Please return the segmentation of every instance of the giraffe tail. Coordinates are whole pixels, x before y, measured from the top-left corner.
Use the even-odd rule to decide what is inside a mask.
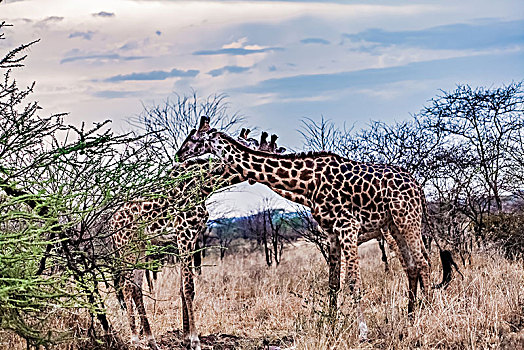
[[[447,288],[452,279],[452,266],[461,275],[462,279],[464,278],[453,258],[451,250],[444,250],[440,245],[435,234],[434,229],[433,223],[429,220],[428,208],[426,198],[424,192],[421,187],[420,191],[423,211],[423,218],[425,218],[426,224],[429,230],[431,237],[436,244],[439,250],[440,259],[441,261],[443,274],[442,275],[442,281],[432,287],[434,289]],[[426,252],[426,258],[429,263],[429,257]]]
[[[442,281],[438,284],[433,286],[433,289],[439,289],[441,288],[446,289],[449,285],[452,279],[452,266],[458,272],[463,279],[465,279],[463,275],[458,268],[458,267],[453,258],[452,253],[448,250],[440,250],[440,257],[442,264],[443,272],[442,277]]]
[[[153,278],[155,281],[156,279],[156,271],[152,271],[147,269],[145,271],[145,275],[148,286],[149,292],[152,293],[153,291],[153,284],[150,275],[152,272]]]
[[[114,287],[116,291],[117,298],[119,302],[122,309],[126,311],[126,306],[123,291],[123,287],[124,283],[122,275],[120,271],[118,271],[113,274],[113,279]]]

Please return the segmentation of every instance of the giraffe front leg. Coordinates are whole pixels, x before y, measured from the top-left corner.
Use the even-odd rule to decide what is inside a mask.
[[[358,249],[358,242],[357,238],[361,226],[358,220],[346,217],[337,221],[335,229],[339,236],[341,248],[341,275],[343,286],[349,288],[352,295],[354,303],[356,307],[359,332],[359,339],[362,343],[368,340],[368,329],[361,306],[361,280],[359,264]]]
[[[194,317],[193,305],[194,293],[194,284],[193,275],[191,267],[192,257],[187,255],[182,257],[181,262],[181,292],[182,304],[183,318],[184,336],[189,342],[191,350],[201,350],[200,341],[197,332]]]
[[[329,243],[328,256],[329,278],[328,285],[329,311],[334,320],[335,316],[336,318],[338,307],[338,295],[340,290],[341,276],[340,242],[339,241],[338,236],[331,231],[327,229]]]
[[[134,295],[133,297],[134,291],[133,283],[131,280],[131,275],[127,274],[123,276],[124,282],[122,291],[124,298],[124,302],[126,306],[126,311],[129,324],[131,332],[131,343],[134,347],[139,344],[139,338],[135,322],[135,314]]]

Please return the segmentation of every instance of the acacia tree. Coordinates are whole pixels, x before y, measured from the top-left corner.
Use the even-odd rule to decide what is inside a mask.
[[[39,233],[51,230],[56,223],[56,219],[47,220],[49,209],[48,203],[27,191],[32,181],[24,181],[19,175],[33,172],[33,165],[48,160],[50,155],[42,149],[43,142],[60,129],[59,115],[46,118],[33,118],[38,106],[36,102],[28,103],[24,101],[33,92],[34,84],[23,89],[19,88],[12,76],[12,69],[23,66],[24,51],[35,42],[18,46],[6,53],[0,60],[0,66],[3,76],[0,86],[0,185],[3,194],[0,198],[0,323],[1,329],[10,329],[24,336],[30,341],[36,343],[45,341],[33,326],[41,320],[35,317],[34,310],[39,310],[49,304],[54,294],[65,295],[64,282],[61,277],[45,278],[34,274],[40,262],[34,257],[42,254],[42,246],[50,242]],[[0,31],[7,25],[3,21],[0,25]],[[0,39],[4,39],[4,33],[0,33]]]
[[[106,317],[104,301],[99,289],[100,281],[110,285],[113,279],[112,272],[118,262],[109,242],[110,234],[106,225],[108,216],[125,201],[150,193],[169,185],[165,175],[165,164],[155,158],[154,148],[156,140],[149,135],[137,136],[132,134],[116,135],[107,127],[107,122],[96,124],[91,128],[75,127],[64,123],[65,114],[41,117],[38,102],[29,101],[35,84],[21,90],[12,77],[13,70],[23,65],[23,53],[28,44],[10,51],[0,60],[3,77],[0,89],[0,328],[13,331],[27,340],[28,346],[48,345],[54,342],[67,340],[68,334],[59,335],[49,327],[51,310],[65,313],[71,309],[84,309],[109,332],[110,326]],[[90,335],[96,340],[94,321],[89,328]],[[83,338],[87,334],[76,334]],[[109,347],[118,346],[113,342]]]
[[[519,136],[524,128],[523,107],[524,109],[522,83],[513,83],[496,89],[477,88],[473,89],[467,85],[459,85],[455,91],[448,93],[444,93],[431,100],[431,105],[423,110],[419,116],[425,123],[425,127],[434,132],[444,134],[443,143],[450,147],[460,144],[469,150],[469,156],[477,159],[477,170],[478,182],[484,185],[487,197],[490,201],[488,211],[492,212],[491,205],[495,206],[494,210],[499,212],[503,209],[502,196],[503,192],[511,192],[524,184],[510,182],[510,171],[514,158],[510,153],[515,147],[515,138]]]

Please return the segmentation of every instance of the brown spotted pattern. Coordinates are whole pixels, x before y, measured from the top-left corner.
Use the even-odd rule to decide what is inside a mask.
[[[429,283],[429,267],[421,233],[422,207],[422,194],[420,187],[412,175],[400,168],[394,166],[356,162],[331,153],[317,153],[277,155],[251,150],[223,133],[209,128],[209,118],[203,117],[200,128],[192,131],[177,153],[178,157],[182,160],[208,153],[212,153],[220,157],[226,162],[244,179],[262,183],[277,191],[283,190],[294,194],[294,200],[311,208],[313,216],[327,234],[330,241],[330,274],[336,274],[337,259],[340,260],[340,274],[343,278],[342,282],[352,291],[357,308],[361,341],[367,337],[367,327],[360,306],[360,290],[361,286],[358,256],[358,237],[378,237],[384,229],[391,233],[402,256],[401,260],[408,277],[409,289],[408,313],[412,313],[417,293],[417,283],[419,279],[427,296],[430,292]],[[339,280],[330,278],[330,290],[336,292],[339,288]]]
[[[126,203],[112,216],[110,223],[113,234],[112,239],[124,262],[133,264],[144,259],[145,241],[159,245],[170,243],[176,245],[181,268],[181,294],[183,318],[183,332],[192,349],[200,349],[200,343],[195,324],[193,302],[195,294],[192,264],[192,255],[195,250],[197,238],[207,222],[209,215],[205,207],[205,200],[215,191],[244,181],[238,173],[226,163],[206,160],[196,160],[182,164],[170,173],[170,177],[173,181],[171,190],[166,193],[158,193],[152,198],[140,199]],[[139,333],[144,336],[148,346],[153,349],[158,348],[150,327],[143,301],[142,286],[145,270],[132,270],[125,272],[121,279],[123,282],[122,289],[132,336],[132,343],[139,343]],[[258,146],[258,142],[248,139],[249,130],[243,129],[239,140],[248,145]],[[136,313],[140,320],[140,332],[138,332],[135,322]]]
[[[203,160],[199,160],[181,166],[172,171],[170,176],[173,180],[172,188],[167,194],[159,193],[154,198],[142,199],[126,203],[111,217],[112,239],[124,262],[132,264],[143,260],[146,240],[157,245],[171,243],[176,245],[181,268],[181,292],[184,334],[191,345],[192,349],[200,349],[198,336],[195,326],[192,302],[194,298],[194,286],[192,266],[192,256],[199,233],[205,226],[208,216],[204,201],[216,188],[240,182],[237,174],[227,173],[222,165]],[[141,288],[145,271],[136,269],[127,272],[122,276],[124,300],[132,335],[132,342],[139,342],[139,335],[135,323],[135,313],[137,313],[141,324],[140,332],[144,335],[148,346],[153,349],[158,349],[146,315]]]

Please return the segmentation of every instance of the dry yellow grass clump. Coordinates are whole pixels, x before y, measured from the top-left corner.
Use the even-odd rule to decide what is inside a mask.
[[[510,262],[497,255],[475,254],[471,265],[461,268],[465,279],[455,278],[447,290],[434,290],[432,301],[418,307],[412,321],[407,318],[407,280],[397,259],[391,259],[391,271],[385,273],[377,243],[368,243],[361,248],[361,266],[364,289],[363,304],[370,332],[370,342],[365,344],[358,343],[358,332],[350,296],[341,296],[342,307],[338,318],[334,321],[326,313],[327,266],[313,246],[303,241],[287,248],[283,255],[283,260],[279,267],[267,267],[263,256],[259,252],[231,255],[221,261],[213,254],[205,259],[202,275],[196,278],[196,293],[195,306],[197,326],[202,335],[227,334],[238,340],[236,348],[261,349],[266,344],[279,345],[281,349],[339,349],[362,348],[397,349],[423,348],[464,349],[504,348],[511,349],[524,348],[524,266],[520,263]],[[165,347],[169,347],[168,332],[181,328],[181,310],[179,294],[179,276],[175,267],[167,267],[160,273],[153,292],[145,299],[156,339]],[[128,341],[129,335],[127,320],[114,297],[110,295],[108,299],[110,318],[118,333]],[[432,282],[438,282],[441,274],[437,253],[433,255]],[[2,343],[16,349],[14,344]],[[217,345],[216,349],[226,349]]]

